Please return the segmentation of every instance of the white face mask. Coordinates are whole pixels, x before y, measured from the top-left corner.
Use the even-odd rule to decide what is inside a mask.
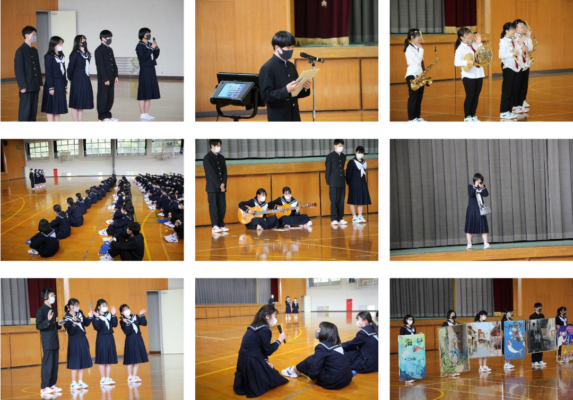
[[[266,199],[266,197],[260,197],[259,202],[260,203],[264,203]]]
[[[218,154],[220,152],[221,148],[220,146],[216,146],[214,149],[214,153]]]
[[[274,326],[278,323],[277,322],[276,318],[273,318],[273,319],[269,321],[269,326],[273,327]]]
[[[363,158],[364,154],[357,153],[356,156],[357,159],[360,160]]]
[[[362,328],[362,327],[359,321],[356,321],[356,324],[358,328]]]
[[[482,316],[481,319],[481,321],[485,321],[486,320],[486,316]]]
[[[129,318],[130,314],[131,316],[130,310],[124,310],[123,315],[128,318]]]
[[[106,313],[108,311],[108,307],[106,305],[105,307],[101,307],[101,311],[102,313]]]
[[[50,304],[54,304],[55,303],[56,297],[54,296],[50,297],[49,298],[49,302]]]
[[[510,318],[511,317],[511,313],[507,313],[507,318]]]
[[[412,325],[413,324],[413,320],[407,320],[408,325]]]
[[[56,49],[59,53],[60,52],[63,50],[63,47],[61,46],[57,46]]]
[[[73,307],[73,311],[77,313],[78,311],[79,313],[80,308],[75,306]]]
[[[338,146],[340,147],[336,147],[335,150],[337,153],[341,153],[342,152],[344,148],[343,146]]]
[[[290,201],[292,197],[290,195],[286,195],[284,196],[287,201]]]

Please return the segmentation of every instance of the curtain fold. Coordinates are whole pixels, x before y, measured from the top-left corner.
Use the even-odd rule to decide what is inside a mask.
[[[477,315],[480,310],[485,310],[491,318],[494,313],[494,300],[493,279],[455,279],[455,310],[457,315],[467,317]]]
[[[22,278],[8,279],[3,278],[0,280],[1,292],[1,322],[2,326],[21,325],[26,325],[30,324],[30,313],[28,295],[28,289],[26,279]]]
[[[423,34],[439,34],[444,33],[444,11],[443,0],[390,0],[390,34],[407,34],[410,29],[416,28],[421,30]]]
[[[476,30],[477,22],[477,0],[444,0],[445,18],[445,33],[457,33],[457,30],[462,27],[467,27],[474,31]]]
[[[454,307],[454,288],[452,279],[390,279],[391,318],[403,318],[406,314],[410,314],[417,318],[445,318],[446,312]]]
[[[333,151],[333,139],[222,139],[222,153],[227,160],[237,159],[262,158],[318,157],[322,156],[326,157],[329,153]],[[353,154],[357,146],[363,146],[365,150],[366,154],[378,154],[378,139],[344,139],[344,154]],[[195,160],[202,160],[206,153],[210,151],[207,139],[197,139],[195,149],[196,153]]]
[[[235,304],[252,304],[257,302],[256,287],[256,279],[196,279],[196,284],[195,297],[197,305]]]
[[[509,278],[504,279],[498,278],[493,279],[494,303],[494,310],[497,312],[502,312],[506,309],[513,310],[513,279]]]
[[[312,45],[329,45],[336,46],[349,44],[350,6],[352,0],[295,0],[294,6],[295,22],[295,34],[297,46]]]
[[[573,141],[569,140],[392,140],[390,145],[391,159],[390,203],[391,249],[403,249],[460,245],[467,243],[464,228],[468,201],[467,188],[476,172],[483,173],[489,193],[484,202],[492,207],[492,214],[487,216],[489,227],[489,240],[494,243],[562,239],[573,239],[573,196],[571,192],[573,185]],[[481,242],[481,235],[474,235],[474,242]]]
[[[349,40],[351,44],[362,43],[378,42],[378,0],[352,0],[351,3],[350,13]]]
[[[41,291],[47,288],[50,288],[54,290],[56,295],[56,300],[52,307],[57,310],[58,294],[56,288],[56,279],[54,278],[38,279],[40,278],[28,278],[27,283],[30,315],[35,318],[37,311],[40,307],[43,304],[44,300],[41,296]],[[65,298],[61,300],[65,302]]]

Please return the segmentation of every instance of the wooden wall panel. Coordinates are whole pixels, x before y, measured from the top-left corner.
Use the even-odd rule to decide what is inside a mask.
[[[310,203],[317,203],[317,207],[301,209],[301,213],[307,214],[311,217],[320,216],[320,188],[319,181],[320,177],[318,172],[310,172],[312,173],[290,174],[282,174],[272,175],[272,192],[271,199],[275,199],[282,196],[282,189],[287,186],[291,188],[293,196],[297,199],[300,205]]]
[[[17,367],[41,364],[42,353],[41,348],[40,336],[38,330],[37,332],[14,334],[10,334],[11,362],[11,367]]]
[[[379,195],[378,191],[379,181],[378,170],[374,170],[368,169],[367,172],[367,183],[370,196],[372,204],[368,206],[368,213],[378,213],[378,201]]]
[[[307,291],[306,282],[306,278],[281,278],[279,283],[280,293],[280,298],[279,299],[281,308],[280,312],[285,313],[285,302],[287,295],[290,296],[291,306],[292,311],[292,302],[296,296],[299,304],[299,312],[303,311],[302,302],[302,296],[306,295]]]
[[[196,319],[203,319],[207,318],[206,308],[202,307],[196,307]]]
[[[379,97],[378,82],[378,70],[379,72],[378,58],[374,59],[361,59],[361,85],[362,105],[362,109],[367,110],[377,110],[378,108]]]
[[[20,139],[6,139],[7,145],[4,145],[4,140],[2,140],[0,144],[3,148],[4,156],[5,172],[1,174],[1,181],[23,178],[22,168],[26,166],[26,162],[24,140]],[[19,149],[15,148],[19,145]]]
[[[552,318],[556,316],[558,307],[564,306],[569,309],[573,307],[573,279],[515,279],[518,285],[521,284],[521,293],[514,302],[514,308],[519,309],[523,315],[527,317],[534,313],[534,304],[540,301],[543,305],[542,313],[548,318]]]
[[[27,25],[36,26],[36,10],[58,10],[58,0],[28,0],[24,1],[12,0],[3,0],[1,7],[1,35],[2,39],[1,54],[1,79],[15,78],[14,67],[14,58],[17,48],[20,47],[24,40],[21,34],[22,29]],[[48,40],[48,38],[43,38],[43,40]]]
[[[0,361],[1,361],[0,368],[8,368],[11,366],[10,335],[6,334],[2,334],[1,336],[0,334],[0,344],[1,342],[0,351],[0,356],[1,354]]]

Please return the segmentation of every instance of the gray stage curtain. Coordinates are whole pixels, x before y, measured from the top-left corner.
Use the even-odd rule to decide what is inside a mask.
[[[493,317],[494,309],[493,279],[455,279],[455,309],[458,316],[473,316],[477,315],[479,311],[484,310],[488,313],[489,318]]]
[[[464,228],[468,201],[467,188],[476,172],[483,173],[489,194],[484,202],[492,207],[492,214],[488,216],[490,242],[508,242],[531,241],[573,238],[573,206],[571,188],[573,184],[573,141],[569,140],[391,140],[391,174],[390,189],[391,249],[398,249],[460,245],[466,243]],[[474,235],[474,243],[481,242],[481,235]]]
[[[271,287],[271,279],[196,279],[196,287],[195,296],[197,305],[234,304],[265,304],[270,297]]]
[[[445,24],[444,13],[443,0],[390,0],[390,34],[407,34],[409,29],[417,28],[421,30],[423,34],[439,34],[444,33],[444,28]]]
[[[417,318],[439,318],[444,317],[448,310],[452,309],[454,302],[454,283],[452,279],[391,279],[390,286],[391,310],[391,318],[403,318],[406,314],[410,314]]]
[[[352,0],[351,5],[350,18],[349,41],[351,44],[358,43],[378,42],[378,0]]]
[[[333,143],[334,139],[278,139],[274,140],[268,139],[222,139],[222,153],[226,159],[273,158],[308,157],[312,157],[325,156],[333,151]],[[345,143],[344,154],[353,154],[357,146],[364,146],[366,154],[378,153],[378,139],[343,139]],[[196,139],[196,160],[202,160],[206,153],[210,151],[208,143],[208,139]]]
[[[1,323],[3,326],[12,325],[28,325],[30,322],[30,317],[28,291],[27,280],[23,278],[19,278],[17,279],[1,279]]]
[[[262,304],[266,304],[271,296],[271,278],[256,278],[257,298],[257,302],[255,303]],[[275,299],[276,301],[280,300]]]

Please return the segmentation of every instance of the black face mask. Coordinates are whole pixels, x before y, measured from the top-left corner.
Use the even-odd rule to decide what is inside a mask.
[[[456,318],[455,314],[454,316],[451,317],[452,320],[455,320]]]
[[[112,39],[110,38],[106,39],[105,40],[105,41],[107,45],[111,45],[112,41]]]
[[[146,34],[145,37],[145,39],[149,41],[150,39],[151,41],[151,34]]]
[[[538,311],[540,314],[542,310],[542,308],[539,308]]]
[[[288,50],[280,49],[282,50],[282,54],[279,56],[284,60],[288,60],[292,57],[294,50]]]
[[[87,47],[87,41],[83,41],[81,44],[84,49]]]

